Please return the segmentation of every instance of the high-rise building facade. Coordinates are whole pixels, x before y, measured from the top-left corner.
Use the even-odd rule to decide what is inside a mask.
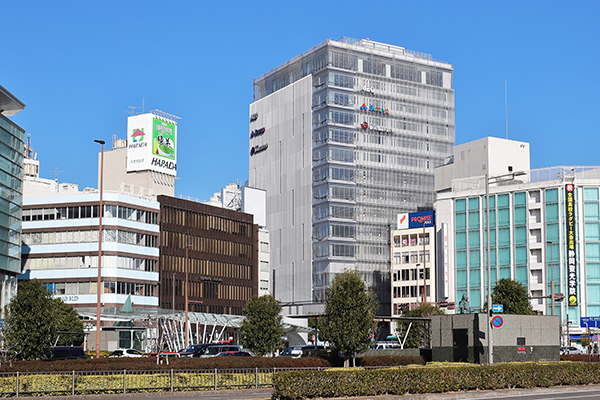
[[[160,307],[164,309],[184,310],[186,301],[185,290],[185,283],[188,282],[188,309],[193,312],[238,315],[242,315],[242,310],[250,298],[258,295],[259,276],[258,271],[258,225],[254,224],[252,215],[224,208],[211,206],[188,200],[161,195],[156,198],[160,204]]]
[[[23,110],[25,105],[7,90],[0,85],[0,159],[1,163],[0,172],[0,318],[3,314],[5,306],[17,289],[17,276],[20,271],[21,243],[22,181],[25,146],[24,139],[25,131],[7,117],[12,116]]]
[[[600,166],[560,166],[529,170],[529,143],[495,138],[484,138],[455,147],[455,161],[436,169],[436,184],[438,191],[436,203],[436,225],[446,224],[448,228],[447,254],[449,277],[447,300],[455,303],[464,295],[468,296],[471,308],[477,310],[485,304],[487,293],[488,241],[489,236],[489,267],[491,274],[491,288],[500,279],[506,278],[518,281],[527,288],[533,309],[542,314],[560,316],[562,331],[562,345],[568,345],[567,333],[579,335],[585,330],[580,325],[580,317],[597,317],[600,313]],[[564,296],[564,301],[555,301],[553,310],[550,296],[553,292]],[[471,162],[460,163],[461,153],[470,154]],[[466,164],[470,164],[473,175],[467,176]],[[454,173],[457,179],[450,179]],[[447,179],[437,179],[441,175]]]
[[[454,142],[454,92],[452,88],[453,66],[447,63],[435,61],[431,55],[369,40],[344,39],[327,40],[254,80],[254,101],[250,106],[249,185],[267,191],[267,227],[271,234],[271,267],[274,272],[273,284],[276,299],[298,305],[322,301],[324,290],[335,275],[347,269],[356,269],[362,273],[368,286],[374,289],[383,306],[379,313],[390,315],[390,232],[395,226],[398,213],[431,209],[434,201],[433,169],[452,153]]]

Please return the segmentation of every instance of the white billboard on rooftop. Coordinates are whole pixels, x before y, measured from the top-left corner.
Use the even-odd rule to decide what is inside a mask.
[[[128,117],[127,128],[127,172],[140,171],[146,171],[150,170],[174,176],[176,176],[177,168],[177,126],[176,122],[165,119],[152,114],[142,114]]]

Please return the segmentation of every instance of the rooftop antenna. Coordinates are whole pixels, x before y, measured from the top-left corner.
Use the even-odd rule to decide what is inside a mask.
[[[508,120],[507,101],[507,82],[505,79],[505,109],[506,127],[506,138],[508,141]]]
[[[55,174],[55,182],[57,194],[59,192],[58,179],[58,174],[61,173],[65,172],[66,171],[61,171],[57,168],[59,167],[55,167],[55,169],[50,171],[51,172]]]
[[[26,158],[32,158],[31,141],[31,134],[28,133],[27,136],[27,145],[26,154]]]
[[[140,113],[136,113],[135,109],[139,108],[140,107],[128,106],[129,110],[127,111],[125,111],[133,116],[134,116],[138,114]]]

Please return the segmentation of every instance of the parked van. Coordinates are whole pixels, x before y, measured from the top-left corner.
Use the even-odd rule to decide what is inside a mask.
[[[239,346],[235,345],[223,344],[216,344],[214,345],[210,345],[205,348],[200,356],[201,358],[205,358],[214,357],[218,354],[222,352],[233,351],[237,352],[241,350]]]

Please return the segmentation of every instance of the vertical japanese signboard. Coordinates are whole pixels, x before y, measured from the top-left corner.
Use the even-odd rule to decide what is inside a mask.
[[[567,280],[568,292],[567,297],[569,306],[578,306],[577,280],[576,259],[576,243],[575,220],[574,184],[567,184],[565,187],[566,223],[566,234],[567,256]]]

